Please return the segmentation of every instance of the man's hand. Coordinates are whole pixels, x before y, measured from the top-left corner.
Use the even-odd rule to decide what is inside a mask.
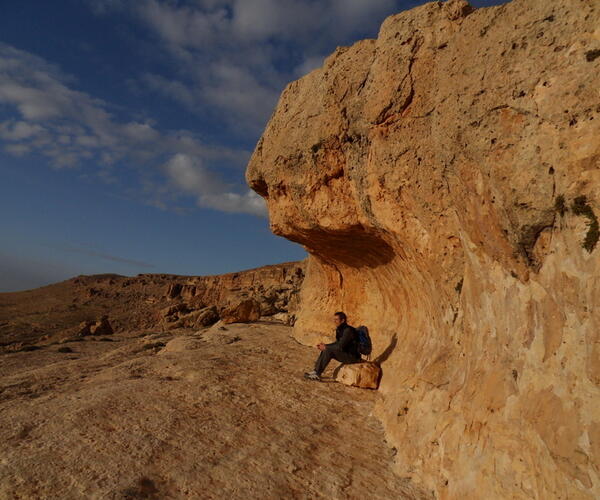
[[[325,344],[321,342],[322,343],[317,344],[316,348],[317,347],[320,351],[322,351],[326,348]]]

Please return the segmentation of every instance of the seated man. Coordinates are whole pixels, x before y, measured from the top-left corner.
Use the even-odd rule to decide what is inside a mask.
[[[347,318],[344,312],[336,312],[334,315],[334,322],[336,325],[336,341],[329,344],[320,343],[316,346],[321,352],[316,361],[314,370],[304,374],[304,377],[311,380],[320,380],[320,376],[332,358],[343,363],[355,363],[361,361],[361,356],[358,350],[358,335],[354,327],[350,326],[346,321]]]

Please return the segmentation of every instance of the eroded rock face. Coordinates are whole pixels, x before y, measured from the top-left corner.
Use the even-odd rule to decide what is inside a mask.
[[[374,358],[382,365],[381,401],[376,410],[398,452],[396,466],[401,474],[410,475],[444,498],[504,498],[600,498],[600,311],[600,266],[597,218],[600,211],[600,3],[595,0],[516,0],[501,6],[473,10],[464,2],[433,2],[385,19],[377,38],[338,48],[321,67],[286,87],[246,170],[247,183],[267,200],[272,232],[302,244],[310,254],[294,331],[297,339],[310,345],[326,337],[334,310],[345,310],[351,323],[368,325],[374,345]]]
[[[283,311],[293,317],[298,305],[298,295],[304,276],[304,261],[280,264],[265,266],[251,270],[232,273],[186,278],[187,283],[170,283],[165,290],[165,297],[170,300],[184,300],[190,310],[198,310],[209,304],[217,304],[221,310],[227,304],[243,301],[252,298],[260,303],[260,316],[272,316]]]
[[[162,311],[163,316],[162,325],[163,329],[170,330],[181,328],[193,328],[197,329],[209,326],[213,324],[219,320],[219,315],[216,306],[207,306],[197,310],[190,309],[186,303],[181,303],[176,306],[171,306]]]
[[[220,315],[222,320],[225,324],[241,322],[249,322],[258,320],[260,317],[260,303],[256,300],[252,298],[248,298],[231,304],[222,311]]]

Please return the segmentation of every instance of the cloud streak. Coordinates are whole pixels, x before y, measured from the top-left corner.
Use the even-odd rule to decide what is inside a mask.
[[[67,245],[59,248],[68,252],[76,253],[101,259],[133,266],[137,268],[152,268],[157,267],[153,264],[132,259],[125,258],[97,251],[93,249],[84,247],[79,247]]]
[[[164,53],[172,57],[172,74],[162,75],[156,72],[143,74],[138,80],[149,89],[193,109],[200,114],[207,113],[226,122],[233,131],[243,137],[256,137],[263,129],[285,84],[322,64],[324,57],[338,45],[375,30],[384,17],[400,10],[415,1],[381,0],[199,0],[192,2],[174,2],[166,0],[142,0],[132,3],[110,0],[90,0],[95,11],[101,15],[116,11],[128,14],[147,29],[150,36],[157,40]]]
[[[36,56],[0,42],[0,109],[12,109],[14,114],[0,114],[0,137],[7,152],[14,155],[41,154],[56,168],[62,168],[93,164],[99,168],[99,178],[115,179],[114,170],[131,167],[142,177],[148,177],[148,169],[155,168],[158,173],[165,161],[174,160],[183,155],[191,161],[203,165],[216,164],[221,168],[234,167],[239,170],[246,162],[250,152],[204,144],[194,133],[184,130],[160,131],[148,122],[118,120],[110,113],[108,104],[70,86],[73,79],[64,74],[55,66]],[[251,202],[252,196],[242,179],[237,185],[229,185],[227,191],[209,191],[222,185],[217,170],[205,171],[202,205],[220,210],[265,215]],[[146,188],[151,189],[153,182],[146,180]],[[238,197],[249,202],[239,202]],[[178,192],[189,192],[186,188]]]
[[[212,208],[226,212],[239,212],[248,213],[260,216],[267,216],[267,209],[263,198],[252,190],[248,190],[243,194],[233,192],[228,185],[216,178],[198,159],[185,154],[178,154],[169,160],[163,167],[170,181],[179,188],[196,196],[198,206]]]

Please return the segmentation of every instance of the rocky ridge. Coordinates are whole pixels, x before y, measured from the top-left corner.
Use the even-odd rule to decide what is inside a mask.
[[[304,276],[305,261],[294,261],[218,275],[196,276],[184,276],[161,274],[141,274],[135,277],[129,277],[110,274],[104,275],[80,276],[55,284],[28,291],[0,294],[0,350],[14,350],[40,343],[56,341],[74,336],[110,334],[108,327],[117,332],[132,332],[150,329],[155,330],[198,329],[213,324],[224,314],[249,300],[254,304],[254,317],[272,317],[286,324],[293,324],[298,303],[298,295]],[[99,329],[104,317],[108,325]]]

